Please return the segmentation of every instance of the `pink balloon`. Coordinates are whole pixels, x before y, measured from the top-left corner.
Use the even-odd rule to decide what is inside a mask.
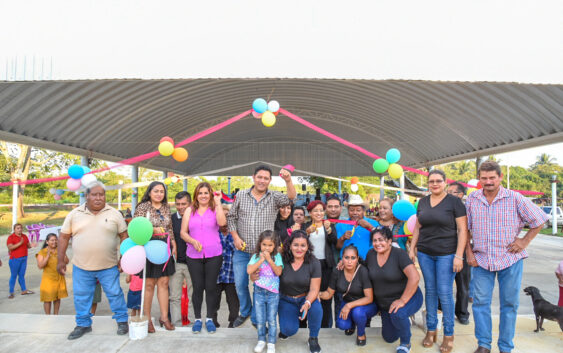
[[[262,116],[262,114],[257,112],[253,110],[252,109],[252,114],[254,118],[260,119]]]
[[[139,245],[136,245],[127,250],[124,254],[121,260],[121,265],[123,272],[128,274],[133,275],[137,274],[142,271],[145,266],[146,262],[146,255],[144,247]]]
[[[407,221],[407,229],[412,233],[416,224],[417,220],[416,214],[411,216],[410,216],[408,220]]]
[[[61,198],[61,196],[59,195],[54,195],[54,199],[56,200],[60,200]]]
[[[71,178],[69,179],[68,179],[66,184],[68,189],[71,191],[75,191],[79,189],[81,186],[81,180],[79,179],[75,179]]]

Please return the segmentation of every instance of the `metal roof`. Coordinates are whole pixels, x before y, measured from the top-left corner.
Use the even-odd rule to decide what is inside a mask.
[[[260,97],[278,100],[283,108],[382,157],[391,146],[402,151],[401,164],[418,167],[563,141],[563,85],[377,80],[297,79],[192,79],[132,80],[103,80],[0,82],[0,139],[109,160],[117,161],[156,150],[160,138],[167,135],[173,137],[177,142],[249,109],[254,99]],[[251,116],[186,146],[190,158],[184,163],[175,162],[171,157],[157,157],[140,164],[147,167],[190,175],[255,161],[264,161],[282,165],[290,163],[301,169],[328,175],[373,175],[371,158],[317,133],[280,114],[274,127],[267,128]],[[215,175],[249,175],[255,166],[247,166],[217,173]]]

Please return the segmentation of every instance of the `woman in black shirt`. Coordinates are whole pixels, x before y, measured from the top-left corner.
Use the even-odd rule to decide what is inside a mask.
[[[279,338],[284,339],[297,333],[299,326],[299,322],[308,319],[309,329],[309,337],[308,344],[311,353],[319,353],[321,349],[318,343],[318,334],[320,329],[323,311],[318,299],[319,290],[321,281],[321,266],[319,261],[312,253],[313,248],[305,231],[297,230],[284,242],[282,255],[284,267],[280,280],[280,295],[278,311],[280,326]]]
[[[422,343],[424,347],[432,347],[436,339],[438,298],[440,301],[443,313],[444,338],[440,348],[440,352],[449,352],[453,349],[454,331],[454,311],[453,284],[455,276],[463,267],[463,258],[467,237],[467,220],[465,207],[458,197],[446,193],[446,177],[444,172],[440,170],[431,170],[428,176],[430,195],[423,198],[419,201],[417,212],[417,222],[414,229],[409,255],[413,262],[418,250],[418,259],[425,283],[426,317],[427,333]]]
[[[343,249],[343,270],[334,269],[327,290],[320,293],[318,297],[322,300],[330,300],[337,291],[343,298],[340,305],[338,317],[336,319],[336,325],[339,329],[348,331],[354,327],[358,328],[356,344],[363,347],[366,343],[365,329],[367,321],[377,313],[377,307],[373,301],[373,292],[372,285],[370,281],[367,268],[359,263],[358,249],[353,245],[349,245]]]
[[[291,227],[292,227],[294,223],[293,219],[292,210],[293,205],[290,199],[287,205],[281,206],[278,212],[274,225],[274,230],[280,239],[280,244],[283,244],[288,237],[292,231]]]
[[[386,227],[378,227],[371,232],[373,248],[366,254],[366,263],[369,271],[369,275],[373,288],[376,303],[381,315],[382,323],[382,335],[385,341],[390,343],[400,339],[400,344],[397,348],[397,352],[410,352],[411,325],[409,318],[417,312],[422,305],[423,297],[418,285],[420,277],[413,263],[405,250],[392,246],[393,235],[390,229]]]

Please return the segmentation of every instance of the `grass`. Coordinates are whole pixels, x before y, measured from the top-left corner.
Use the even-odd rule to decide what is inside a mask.
[[[552,228],[550,227],[546,228],[543,228],[540,232],[540,234],[543,234],[552,235]],[[558,232],[554,235],[556,236],[563,237],[563,232],[561,232],[561,230],[558,226]]]
[[[57,210],[53,209],[53,210],[33,212],[27,211],[26,213],[26,217],[18,220],[18,222],[24,224],[24,233],[27,234],[25,227],[27,225],[42,223],[48,225],[62,225],[64,219],[69,212],[69,210]],[[0,212],[0,235],[12,234],[11,224],[12,220],[12,212]]]

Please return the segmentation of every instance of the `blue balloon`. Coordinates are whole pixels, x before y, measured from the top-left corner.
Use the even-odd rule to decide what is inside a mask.
[[[252,106],[253,110],[261,114],[268,110],[268,105],[266,101],[262,98],[258,98],[254,100]]]
[[[121,255],[123,255],[132,247],[137,245],[131,238],[127,238],[121,243],[120,247],[120,251]]]
[[[409,201],[405,200],[398,200],[393,204],[392,211],[394,216],[401,221],[407,221],[412,215],[416,214],[416,210],[415,208]]]
[[[144,245],[146,253],[147,259],[154,264],[164,264],[169,258],[167,247],[167,245],[165,242],[158,240],[151,240],[146,244]]]
[[[57,189],[55,193],[56,193],[56,195],[62,196],[64,194],[64,190],[60,189]]]
[[[84,174],[86,174],[92,171],[91,170],[89,167],[85,166],[81,166],[84,171]]]
[[[81,179],[84,174],[84,169],[79,165],[72,165],[68,170],[68,174],[71,178],[76,179]]]
[[[389,163],[390,164],[396,163],[400,160],[401,154],[399,150],[395,148],[391,148],[393,149],[389,149],[386,154],[386,159]]]

